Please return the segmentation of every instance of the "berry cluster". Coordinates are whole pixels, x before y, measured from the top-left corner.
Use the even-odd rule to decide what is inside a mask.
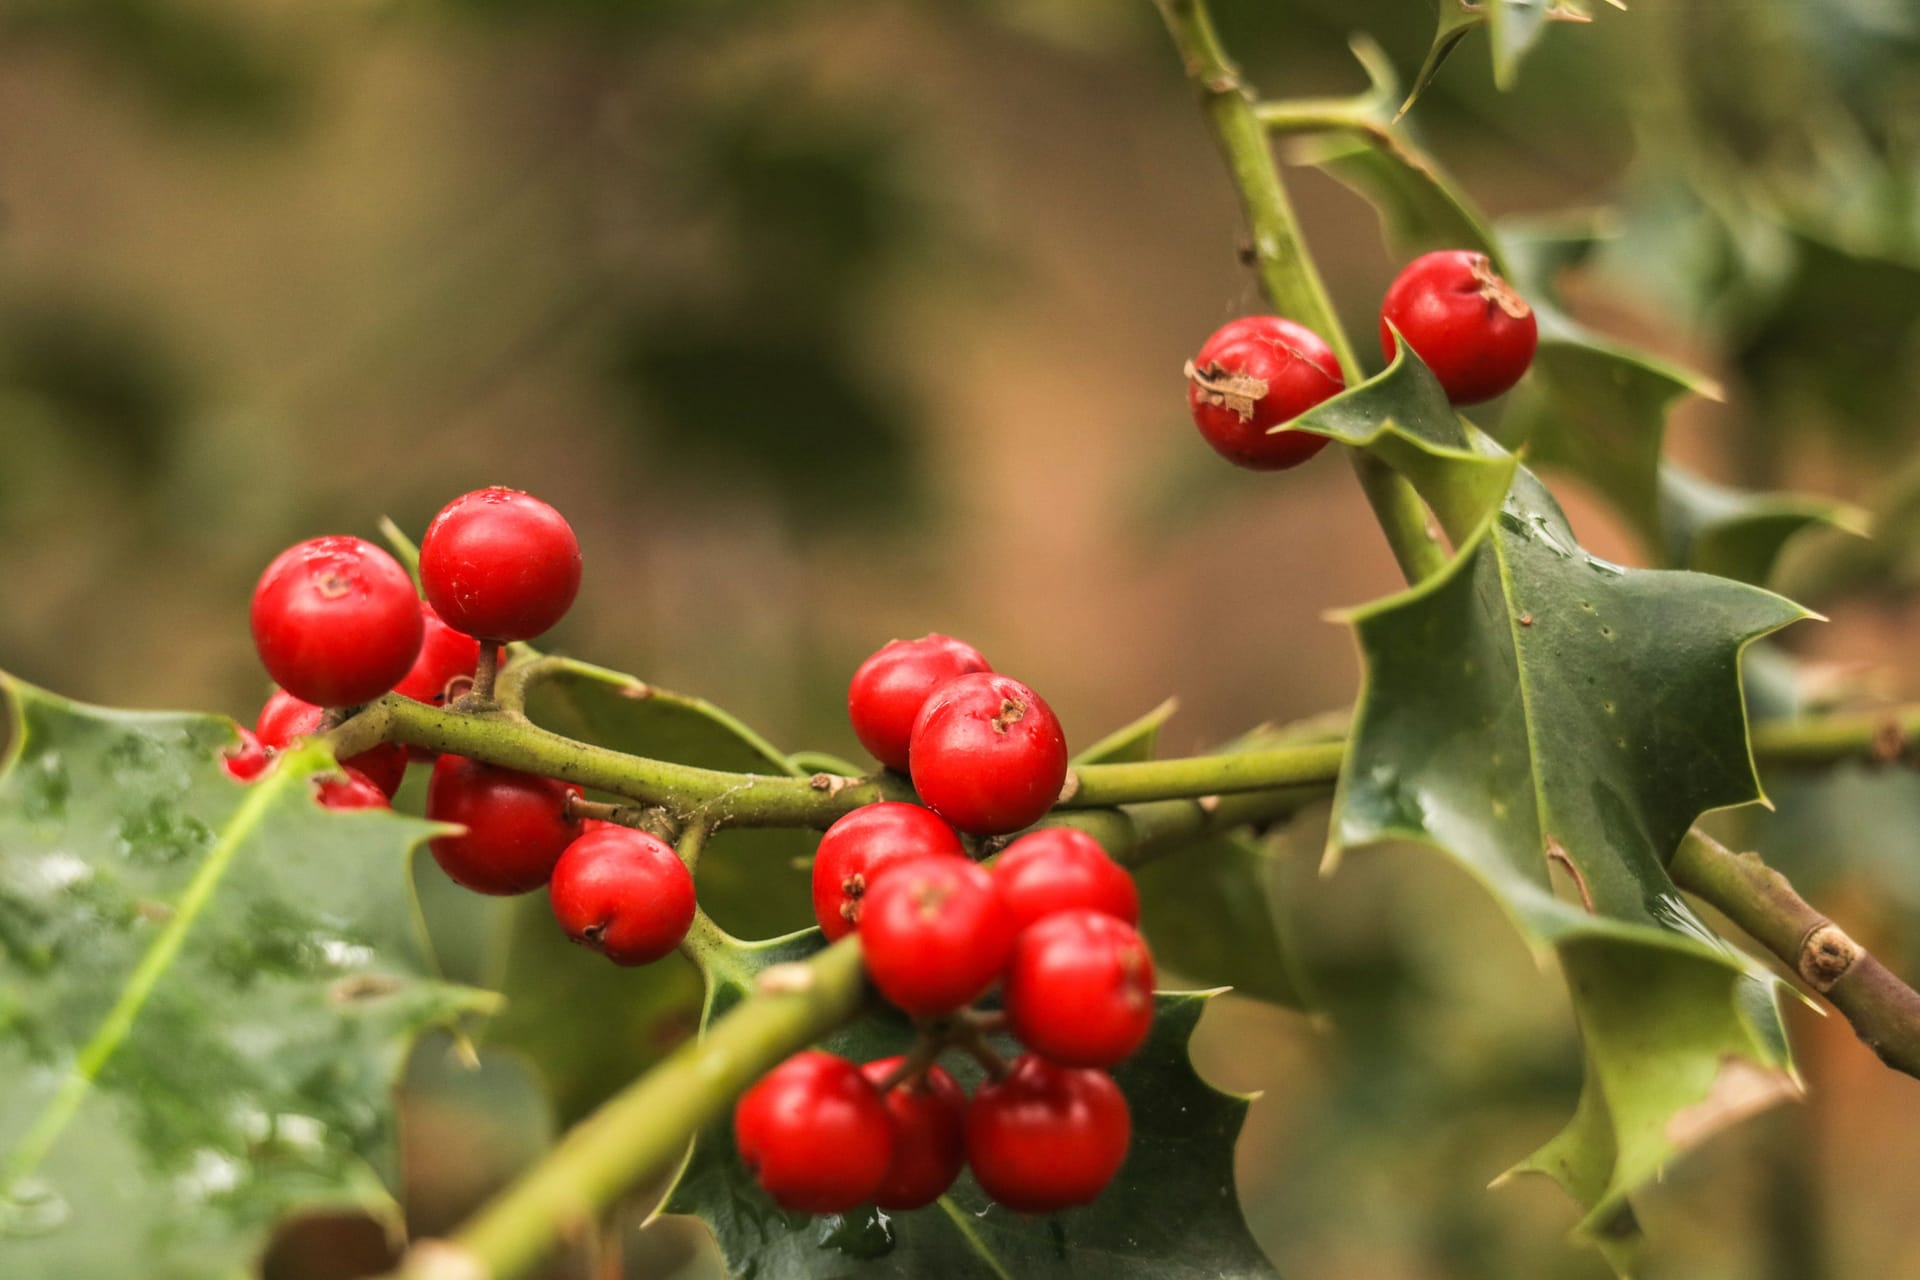
[[[858,931],[869,978],[888,1001],[917,1020],[921,1040],[912,1055],[859,1065],[817,1050],[792,1057],[749,1091],[735,1111],[735,1137],[742,1158],[774,1200],[788,1209],[826,1214],[870,1202],[886,1209],[917,1208],[940,1196],[967,1165],[988,1195],[1019,1212],[1047,1212],[1087,1202],[1112,1180],[1126,1154],[1131,1128],[1126,1100],[1106,1070],[1140,1047],[1152,1026],[1154,971],[1149,949],[1136,930],[1139,898],[1131,878],[1090,836],[1071,828],[1043,828],[1012,840],[987,869],[970,859],[962,835],[1002,834],[1033,823],[1056,801],[1066,770],[1064,738],[1049,707],[1025,685],[994,674],[977,651],[946,636],[889,644],[860,667],[850,687],[849,710],[857,735],[887,766],[908,771],[924,804],[877,802],[844,815],[823,835],[813,865],[813,902],[820,926],[830,940]],[[935,1060],[950,1045],[973,1051],[991,1076],[970,1098]],[[1008,1067],[984,1042],[985,1031],[1003,1026],[1029,1050]],[[996,1015],[970,1007],[998,984],[1003,1010]]]
[[[1251,316],[1231,321],[1213,334],[1186,367],[1191,413],[1207,444],[1236,465],[1257,470],[1285,469],[1301,464],[1323,449],[1328,437],[1276,429],[1344,389],[1345,382],[1333,351],[1320,336],[1295,322],[1272,316]],[[1513,387],[1529,368],[1537,345],[1537,321],[1531,308],[1500,275],[1484,253],[1458,250],[1428,253],[1412,261],[1389,286],[1380,311],[1380,334],[1384,354],[1391,360],[1397,351],[1396,331],[1426,363],[1454,404],[1473,404],[1495,398]]]
[[[574,531],[554,508],[522,492],[492,487],[461,496],[436,515],[422,542],[419,568],[424,601],[394,557],[357,537],[322,537],[289,547],[268,566],[253,594],[252,630],[261,660],[278,686],[225,765],[242,782],[261,776],[277,752],[328,723],[329,709],[342,712],[390,692],[437,706],[473,690],[486,697],[505,644],[542,635],[565,615],[580,587],[581,557]],[[671,846],[650,833],[577,814],[578,786],[453,755],[413,754],[398,744],[384,744],[341,762],[341,772],[318,783],[317,800],[330,809],[386,807],[414,757],[431,764],[425,815],[465,829],[431,840],[432,855],[451,879],[476,892],[507,896],[549,885],[554,914],[572,938],[622,964],[645,964],[671,953],[688,931],[695,909],[693,879]]]
[[[829,941],[858,929],[873,986],[921,1026],[913,1054],[859,1066],[817,1050],[793,1057],[750,1090],[735,1113],[739,1150],[772,1195],[789,1208],[829,1213],[869,1202],[895,1210],[937,1199],[968,1164],[987,1192],[1016,1211],[1043,1212],[1089,1201],[1114,1177],[1129,1147],[1128,1105],[1107,1069],[1138,1048],[1152,1027],[1154,974],[1131,877],[1088,836],[1070,828],[1038,829],[1010,842],[988,870],[971,857],[970,844],[1030,828],[1058,802],[1069,768],[1065,735],[1046,701],[962,642],[938,635],[886,645],[855,671],[847,705],[855,733],[886,767],[907,774],[921,803],[871,803],[841,817],[822,836],[813,865],[813,905]],[[278,751],[388,692],[428,703],[488,701],[503,645],[540,635],[563,616],[580,586],[580,549],[566,521],[548,505],[519,492],[489,488],[455,499],[431,522],[419,554],[422,601],[394,558],[355,537],[316,538],[287,550],[264,573],[252,602],[255,643],[278,687],[227,766],[242,781],[260,776]],[[461,829],[431,841],[432,856],[451,879],[476,892],[506,896],[548,886],[554,914],[572,939],[626,965],[656,961],[681,944],[696,914],[694,881],[674,849],[654,834],[592,817],[577,785],[455,755],[431,755],[425,815]],[[403,745],[384,744],[352,757],[318,787],[319,803],[334,808],[386,806],[413,758]],[[987,1066],[990,1079],[969,1097],[936,1060],[949,1047],[965,1048]],[[1002,1027],[1028,1049],[1009,1067],[986,1041]],[[1000,1012],[971,1007],[997,986]]]

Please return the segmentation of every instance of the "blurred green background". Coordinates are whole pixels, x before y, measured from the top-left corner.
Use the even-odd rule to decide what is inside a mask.
[[[281,0],[0,0],[0,664],[33,682],[99,703],[216,708],[249,722],[266,690],[244,623],[252,578],[289,541],[394,519],[414,534],[448,497],[489,482],[525,488],[560,506],[578,528],[588,567],[579,605],[547,644],[727,706],[782,746],[858,754],[842,713],[845,677],[889,636],[952,631],[1046,693],[1078,747],[1175,694],[1169,752],[1348,703],[1359,675],[1350,638],[1324,614],[1397,588],[1395,567],[1337,458],[1277,477],[1234,474],[1203,447],[1186,421],[1180,363],[1217,324],[1261,305],[1237,251],[1234,197],[1146,0],[707,0]],[[1582,318],[1721,378],[1728,401],[1682,406],[1668,447],[1715,480],[1844,496],[1877,512],[1879,542],[1808,539],[1781,585],[1834,619],[1790,637],[1805,687],[1847,698],[1920,696],[1914,585],[1920,584],[1920,19],[1904,0],[1648,0],[1551,33],[1508,95],[1494,93],[1483,39],[1469,37],[1413,115],[1428,145],[1496,216],[1616,207],[1617,238],[1566,289]],[[1291,836],[1281,909],[1327,1013],[1316,1021],[1231,998],[1207,1016],[1197,1056],[1218,1085],[1262,1093],[1240,1148],[1243,1203],[1284,1274],[1398,1280],[1606,1276],[1599,1258],[1563,1247],[1574,1212],[1549,1183],[1485,1184],[1556,1130],[1578,1092],[1579,1058],[1562,995],[1475,887],[1434,857],[1389,850],[1314,876],[1321,835],[1311,814]],[[1792,1009],[1811,1100],[1747,1125],[1678,1167],[1642,1206],[1666,1278],[1920,1276],[1909,1208],[1920,1183],[1920,1085],[1882,1072],[1844,1027]],[[1850,773],[1774,786],[1781,812],[1748,836],[1899,970],[1920,973],[1920,778]],[[416,1231],[441,1231],[548,1140],[558,1120],[535,1063],[494,1054],[474,1073],[437,1043],[419,1051],[405,1092],[409,1210]],[[1341,94],[1365,87],[1346,40],[1369,31],[1407,78],[1425,53],[1435,13],[1415,0],[1250,0],[1219,5],[1229,43],[1268,94]],[[1296,171],[1301,212],[1344,315],[1367,349],[1378,295],[1395,272],[1367,206],[1314,171]],[[559,1276],[710,1274],[699,1234],[672,1223],[639,1231],[640,1203],[618,1232],[562,1263]],[[282,1235],[269,1270],[288,1279],[377,1271],[385,1245],[354,1224],[307,1222]],[[1588,547],[1626,563],[1647,559],[1606,510],[1556,482]],[[456,965],[486,971],[490,906],[437,916]],[[554,978],[548,1038],[593,1040],[606,1012]],[[642,1025],[662,1045],[687,1028]]]

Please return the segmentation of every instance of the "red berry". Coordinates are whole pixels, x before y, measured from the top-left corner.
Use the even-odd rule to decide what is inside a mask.
[[[1194,421],[1210,447],[1236,465],[1255,470],[1282,470],[1306,462],[1328,443],[1328,438],[1301,431],[1268,432],[1343,390],[1345,383],[1337,360],[1325,341],[1302,325],[1274,316],[1249,316],[1229,323],[1213,333],[1187,367],[1189,402]]]
[[[274,750],[284,750],[298,739],[317,732],[324,713],[322,708],[297,698],[284,690],[276,690],[263,706],[256,721],[255,732],[263,745]],[[403,780],[408,761],[406,749],[398,744],[384,743],[340,763],[363,774],[388,797],[392,796]]]
[[[1537,345],[1537,321],[1531,308],[1496,271],[1486,254],[1464,250],[1430,252],[1410,262],[1389,287],[1382,305],[1380,332],[1383,351],[1390,360],[1397,350],[1392,331],[1395,327],[1431,370],[1454,404],[1471,404],[1489,400],[1509,390],[1528,369]]]
[[[813,907],[824,935],[831,942],[851,931],[858,925],[861,901],[883,870],[922,856],[966,856],[958,837],[949,825],[925,807],[897,802],[881,802],[856,808],[833,823],[819,841],[812,865]]]
[[[892,1210],[918,1209],[932,1203],[953,1184],[964,1164],[964,1117],[967,1098],[952,1076],[935,1064],[916,1082],[899,1084],[883,1095],[894,1130],[894,1153],[886,1175],[872,1199],[880,1208]],[[877,1088],[904,1060],[902,1056],[866,1063],[860,1070]]]
[[[426,816],[435,821],[460,824],[468,828],[463,834],[435,837],[429,844],[434,858],[453,881],[478,892],[496,895],[522,894],[546,884],[561,853],[579,833],[579,825],[565,816],[565,802],[571,788],[558,781],[450,755],[442,755],[433,769],[428,788]]]
[[[860,933],[868,975],[887,999],[911,1015],[932,1016],[947,1014],[970,1003],[991,985],[1004,967],[1014,941],[1013,920],[988,872],[968,860],[933,856],[894,866],[867,894],[861,910]]]
[[[1145,1039],[1153,1022],[1154,967],[1146,944],[1129,924],[1094,910],[1072,910],[1051,915],[1020,932],[1005,974],[1004,1004],[1010,1029],[1029,1048],[1055,1062],[1080,1067],[1108,1067],[1136,1050]]]
[[[427,599],[446,624],[463,634],[502,642],[529,639],[549,630],[566,612],[578,591],[581,571],[580,549],[571,526],[553,507],[523,492],[495,487],[470,492],[449,503],[430,524],[421,543],[420,574]]]
[[[909,744],[915,720],[928,697],[940,686],[960,675],[992,671],[986,659],[969,645],[944,635],[930,634],[915,640],[893,640],[869,657],[855,672],[848,690],[848,713],[855,733],[862,745],[887,767],[904,773],[909,768]]]
[[[893,1127],[881,1095],[853,1063],[823,1051],[811,1050],[792,1056],[755,1084],[740,1100],[734,1114],[734,1137],[743,1163],[777,1204],[788,1210],[820,1214],[844,1212],[871,1201],[887,1175],[894,1149]]]
[[[260,658],[274,680],[302,700],[326,707],[356,706],[385,694],[408,672],[420,648],[422,628],[412,582],[392,556],[358,537],[338,536],[313,539],[288,548],[270,563],[255,589],[251,609],[251,629]]]
[[[318,782],[315,790],[319,804],[327,809],[342,810],[378,808],[390,808],[389,796],[374,782],[358,770],[342,766],[342,776],[324,778]]]
[[[221,760],[222,766],[230,777],[243,783],[253,781],[265,771],[271,762],[270,754],[253,732],[242,726],[235,725],[239,740],[237,744],[223,752]]]
[[[672,847],[651,834],[610,824],[584,833],[568,845],[553,868],[550,887],[552,909],[561,926],[575,942],[601,952],[619,965],[646,965],[672,952],[684,938],[694,916],[696,902],[693,878]]]
[[[1064,1067],[1027,1053],[1018,1059],[1005,1079],[980,1085],[967,1108],[965,1121],[966,1157],[979,1184],[996,1201],[1021,1213],[1044,1213],[1090,1202],[1110,1183],[1124,1161],[1130,1141],[1130,1116],[1124,1095],[1105,1071]]]
[[[1096,840],[1078,829],[1061,827],[1034,831],[1012,842],[994,861],[992,871],[1018,926],[1022,928],[1056,912],[1084,907],[1135,925],[1139,912],[1138,892],[1130,874],[1110,857]]]
[[[923,802],[958,829],[975,834],[999,834],[1024,828],[1045,815],[1058,798],[1069,766],[1066,742],[1057,718],[1047,704],[1026,685],[1002,675],[979,673],[959,677],[938,689],[924,704],[911,736],[911,778]]]
[[[470,683],[475,674],[480,648],[479,641],[447,625],[424,599],[420,604],[423,627],[423,638],[419,655],[405,678],[400,681],[394,691],[408,698],[432,705],[444,705],[448,700],[449,688],[460,679]]]

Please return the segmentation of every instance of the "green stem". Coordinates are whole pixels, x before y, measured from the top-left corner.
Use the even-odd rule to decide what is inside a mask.
[[[710,825],[697,823],[688,826],[675,843],[676,852],[690,874],[697,872],[699,861],[713,829]]]
[[[822,787],[820,780],[708,770],[636,756],[573,741],[510,713],[440,708],[389,695],[326,736],[337,756],[348,757],[390,739],[603,789],[708,825],[825,827],[855,807],[898,795],[897,787],[871,778]],[[1086,765],[1072,771],[1059,810],[1096,810],[1124,804],[1253,793],[1300,787],[1329,788],[1337,779],[1346,743],[1335,741],[1262,747],[1249,751],[1135,763]],[[1758,724],[1752,734],[1755,759],[1762,767],[1823,765],[1849,759],[1884,762],[1905,757],[1910,742],[1920,741],[1920,705]]]
[[[1329,785],[1337,779],[1345,751],[1344,741],[1269,748],[1238,753],[1086,766],[1071,773],[1060,809],[1106,808],[1121,804],[1259,790],[1303,784]]]
[[[1327,338],[1351,386],[1365,375],[1303,239],[1261,119],[1235,65],[1226,56],[1203,0],[1156,0],[1238,190],[1264,287],[1277,310]],[[1405,577],[1415,583],[1442,571],[1447,559],[1418,496],[1406,480],[1373,455],[1358,449],[1349,451],[1360,482]]]
[[[328,736],[336,755],[350,757],[384,741],[397,741],[596,788],[709,825],[825,827],[852,809],[879,800],[900,797],[897,783],[734,773],[676,764],[577,742],[506,711],[432,706],[389,695]],[[1340,744],[1314,744],[1132,764],[1089,765],[1074,771],[1062,809],[1100,808],[1126,802],[1264,790],[1309,781],[1331,783],[1338,774]]]
[[[1259,102],[1254,107],[1256,118],[1269,135],[1293,135],[1323,132],[1356,132],[1378,139],[1390,135],[1387,126],[1373,115],[1368,106],[1350,99],[1309,98]]]
[[[682,819],[720,825],[824,827],[853,808],[885,798],[878,781],[860,781],[829,792],[808,779],[710,770],[637,756],[576,741],[540,727],[519,716],[496,711],[435,707],[388,695],[378,706],[386,715],[385,738],[440,752],[447,752],[607,791],[646,805],[661,805]]]
[[[857,1015],[869,997],[856,938],[849,937],[805,961],[806,980],[757,991],[575,1127],[547,1156],[487,1205],[447,1242],[424,1242],[409,1252],[397,1274],[405,1280],[441,1280],[454,1274],[503,1280],[528,1274],[557,1246],[571,1227],[596,1221],[626,1192],[669,1171],[683,1156],[694,1133],[721,1116],[738,1095],[776,1063],[811,1044]]]

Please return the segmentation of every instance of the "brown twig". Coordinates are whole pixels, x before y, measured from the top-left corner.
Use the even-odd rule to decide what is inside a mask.
[[[1735,853],[1697,829],[1690,833],[1673,860],[1670,873],[1681,887],[1712,904],[1834,1006],[1884,1064],[1898,1071],[1920,1079],[1920,995],[1883,965],[1877,958],[1802,899],[1785,877],[1765,865],[1755,853]]]

